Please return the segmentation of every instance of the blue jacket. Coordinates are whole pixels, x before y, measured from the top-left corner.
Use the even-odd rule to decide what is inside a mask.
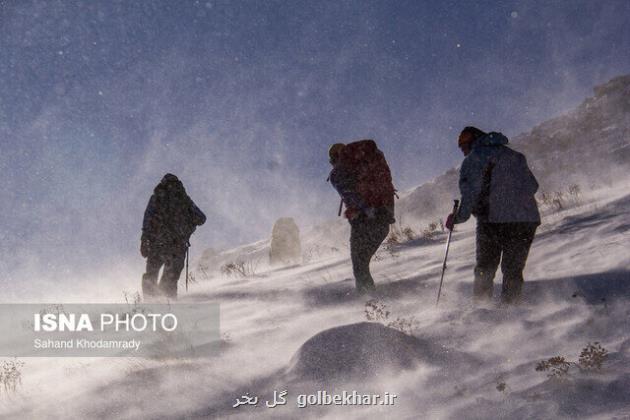
[[[522,222],[540,223],[540,216],[534,195],[538,189],[538,183],[528,166],[524,155],[506,146],[508,139],[501,133],[492,132],[476,140],[473,144],[471,153],[464,159],[460,171],[459,187],[461,194],[461,202],[455,223],[462,223],[468,220],[471,214],[477,217],[479,222],[499,223]]]

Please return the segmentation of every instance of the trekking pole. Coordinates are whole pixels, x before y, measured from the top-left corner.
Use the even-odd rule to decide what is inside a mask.
[[[436,304],[436,308],[439,302],[444,276],[446,268],[446,265],[449,249],[452,233],[453,229],[449,229],[448,239],[447,240],[445,254],[442,267],[442,271],[440,281]],[[456,217],[459,205],[459,200],[454,200],[454,205],[452,214]]]
[[[186,244],[186,280],[185,284],[186,288],[186,292],[188,292],[189,274],[189,252],[190,244],[188,241]]]

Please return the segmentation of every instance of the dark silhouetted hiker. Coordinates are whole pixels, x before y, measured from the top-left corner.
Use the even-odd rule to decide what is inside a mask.
[[[363,293],[374,290],[375,285],[369,269],[370,260],[389,232],[389,225],[395,222],[394,215],[394,200],[395,190],[393,186],[390,170],[383,154],[377,147],[373,140],[362,140],[345,145],[340,143],[332,145],[329,150],[329,158],[333,168],[328,178],[341,197],[346,208],[345,215],[351,226],[350,246],[353,269],[357,291]]]
[[[145,297],[155,296],[160,293],[172,299],[177,298],[177,283],[184,265],[190,237],[197,227],[206,222],[206,217],[187,194],[182,183],[175,175],[166,174],[155,188],[145,211],[142,230],[141,245],[141,255],[147,259],[146,271],[142,279],[142,290]],[[157,281],[159,270],[164,265],[163,273],[158,286]]]
[[[508,139],[499,132],[486,133],[474,127],[466,127],[459,136],[458,143],[465,157],[460,170],[460,180],[461,204],[456,215],[449,214],[446,225],[451,231],[454,224],[462,223],[468,220],[472,213],[477,219],[475,279],[473,289],[476,300],[488,299],[492,297],[494,276],[499,265],[503,274],[502,301],[506,303],[516,302],[520,299],[523,282],[523,272],[536,229],[540,224],[540,216],[534,195],[538,188],[538,183],[528,166],[524,155],[506,146]]]

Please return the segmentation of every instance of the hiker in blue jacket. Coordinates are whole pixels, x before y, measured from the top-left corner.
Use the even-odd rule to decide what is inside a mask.
[[[536,229],[540,224],[540,216],[534,195],[538,189],[538,183],[528,166],[524,155],[506,146],[509,140],[502,134],[496,132],[486,133],[475,127],[465,127],[459,136],[458,144],[465,157],[461,167],[459,184],[461,195],[461,204],[457,213],[448,216],[446,227],[452,231],[454,224],[467,222],[471,214],[477,218],[476,245],[476,261],[473,293],[477,300],[492,298],[494,276],[500,263],[503,276],[503,281],[501,298],[504,303],[514,303],[520,299],[523,282],[523,272]]]

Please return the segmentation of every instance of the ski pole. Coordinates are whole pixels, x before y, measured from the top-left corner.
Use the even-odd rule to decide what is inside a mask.
[[[436,308],[439,302],[446,266],[449,249],[452,233],[453,229],[449,229],[448,239],[447,240],[445,254],[443,262],[441,275],[438,292],[436,303]],[[459,204],[459,200],[454,200],[454,205],[452,215],[453,213],[453,217],[456,217],[458,210]]]
[[[343,199],[341,199],[340,202],[338,213],[338,217],[341,216],[343,204]]]
[[[186,292],[188,292],[189,274],[189,252],[190,244],[188,241],[186,244],[186,282],[185,284],[186,288]]]

